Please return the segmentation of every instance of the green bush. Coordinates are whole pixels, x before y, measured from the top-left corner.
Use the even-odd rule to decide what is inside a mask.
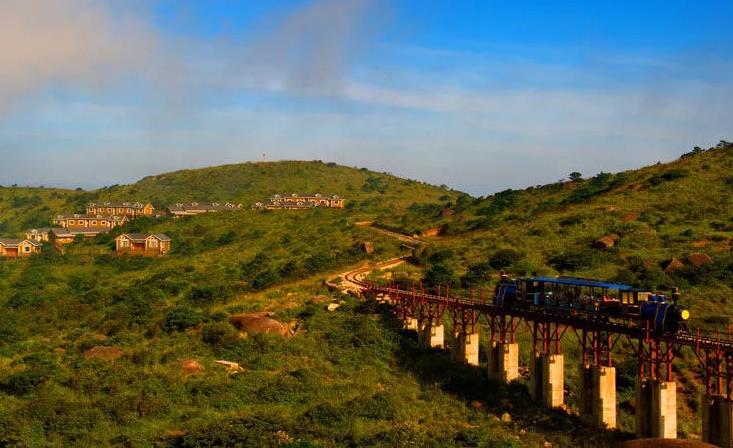
[[[166,314],[164,326],[165,330],[170,332],[175,331],[182,331],[188,328],[194,327],[200,324],[208,321],[207,316],[202,312],[186,306],[176,306]]]

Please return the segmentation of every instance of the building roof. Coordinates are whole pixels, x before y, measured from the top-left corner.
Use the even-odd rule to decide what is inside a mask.
[[[68,229],[60,228],[53,228],[49,230],[49,233],[53,233],[56,237],[69,237],[74,235],[67,230]]]
[[[7,247],[17,247],[24,242],[27,242],[32,245],[38,247],[42,246],[42,244],[36,241],[24,239],[8,238],[0,238],[0,245]]]
[[[590,279],[573,277],[535,277],[533,278],[528,278],[527,280],[546,283],[559,284],[572,286],[593,287],[618,290],[621,291],[633,290],[634,288],[629,285],[614,283],[610,283],[594,279]]]
[[[110,215],[104,215],[82,214],[65,215],[59,214],[61,215],[57,215],[55,219],[59,220],[68,219],[97,219],[118,221],[122,221],[128,219],[124,216]]]
[[[319,199],[340,199],[340,195],[329,195],[318,193],[310,193],[304,194],[292,193],[288,195],[275,194],[270,198],[274,199],[278,199],[287,197],[294,198]]]
[[[149,234],[141,233],[126,233],[128,234],[123,234],[117,237],[118,238],[125,237],[134,242],[143,242],[152,236],[161,241],[172,241],[171,238],[164,234],[160,233]]]
[[[86,207],[101,207],[130,208],[141,209],[148,205],[152,205],[151,203],[129,202],[116,202],[106,201],[104,202],[90,202]]]
[[[206,211],[221,211],[237,209],[237,208],[242,208],[242,203],[235,203],[227,202],[223,203],[217,202],[204,202],[202,203],[196,202],[190,203],[177,203],[168,207],[169,212],[183,212]]]
[[[110,231],[110,228],[105,226],[92,226],[88,227],[78,226],[71,226],[66,229],[72,236],[79,234],[88,235],[95,235],[101,233],[106,233]]]
[[[0,238],[0,245],[2,245],[6,247],[16,247],[20,245],[24,240],[23,239],[9,238]]]

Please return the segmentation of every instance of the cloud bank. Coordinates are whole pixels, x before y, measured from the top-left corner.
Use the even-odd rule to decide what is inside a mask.
[[[260,159],[319,159],[363,166],[460,188],[475,194],[555,180],[577,170],[589,175],[671,159],[694,145],[709,145],[733,133],[727,111],[733,99],[733,85],[725,76],[711,77],[710,63],[729,62],[724,58],[697,65],[670,58],[620,54],[596,54],[589,63],[545,61],[535,55],[546,50],[528,47],[502,49],[488,46],[484,51],[381,45],[386,20],[392,20],[389,6],[380,0],[313,0],[260,21],[243,25],[246,31],[226,38],[179,37],[154,26],[151,11],[133,12],[138,3],[84,0],[0,0],[0,155],[17,169],[0,172],[0,184],[36,184],[91,187],[133,181],[143,176],[181,168]]]
[[[6,109],[26,95],[32,94],[50,86],[59,86],[86,91],[103,89],[127,75],[140,75],[152,60],[157,44],[156,32],[141,18],[122,11],[114,11],[110,3],[105,1],[80,0],[1,0],[0,6],[0,108]]]

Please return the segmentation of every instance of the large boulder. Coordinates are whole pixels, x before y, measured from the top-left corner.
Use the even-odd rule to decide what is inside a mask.
[[[96,346],[91,348],[84,353],[84,357],[87,359],[100,359],[108,361],[116,360],[124,355],[124,353],[121,349],[117,347],[107,346]]]
[[[373,243],[369,241],[365,241],[363,244],[363,248],[364,252],[368,254],[372,254],[374,251],[374,245]]]
[[[664,272],[667,273],[671,273],[676,271],[684,267],[685,265],[682,261],[676,258],[673,258],[667,262],[664,267]]]
[[[203,373],[205,369],[197,360],[192,359],[188,359],[181,362],[181,368],[182,372],[188,375],[194,375]]]
[[[608,249],[612,248],[615,244],[616,240],[611,235],[607,235],[599,238],[592,243],[591,246],[596,249]]]
[[[629,222],[636,221],[638,220],[638,216],[637,214],[632,212],[628,212],[620,216],[620,221],[625,222]]]
[[[693,266],[700,267],[707,265],[713,262],[712,258],[706,254],[702,253],[694,253],[689,255],[686,259],[688,263],[692,264]]]
[[[271,318],[268,313],[247,313],[230,316],[229,322],[240,331],[248,334],[267,333],[278,334],[285,337],[288,333],[288,327],[276,320]]]

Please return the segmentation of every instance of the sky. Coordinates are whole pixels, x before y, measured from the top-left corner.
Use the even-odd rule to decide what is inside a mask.
[[[623,170],[673,159],[697,145],[705,147],[733,138],[733,26],[733,1],[662,1],[324,0],[125,0],[0,0],[0,184],[94,188],[132,182],[144,176],[180,169],[261,160],[324,160],[446,185],[476,195],[556,181],[577,170],[585,175]]]

